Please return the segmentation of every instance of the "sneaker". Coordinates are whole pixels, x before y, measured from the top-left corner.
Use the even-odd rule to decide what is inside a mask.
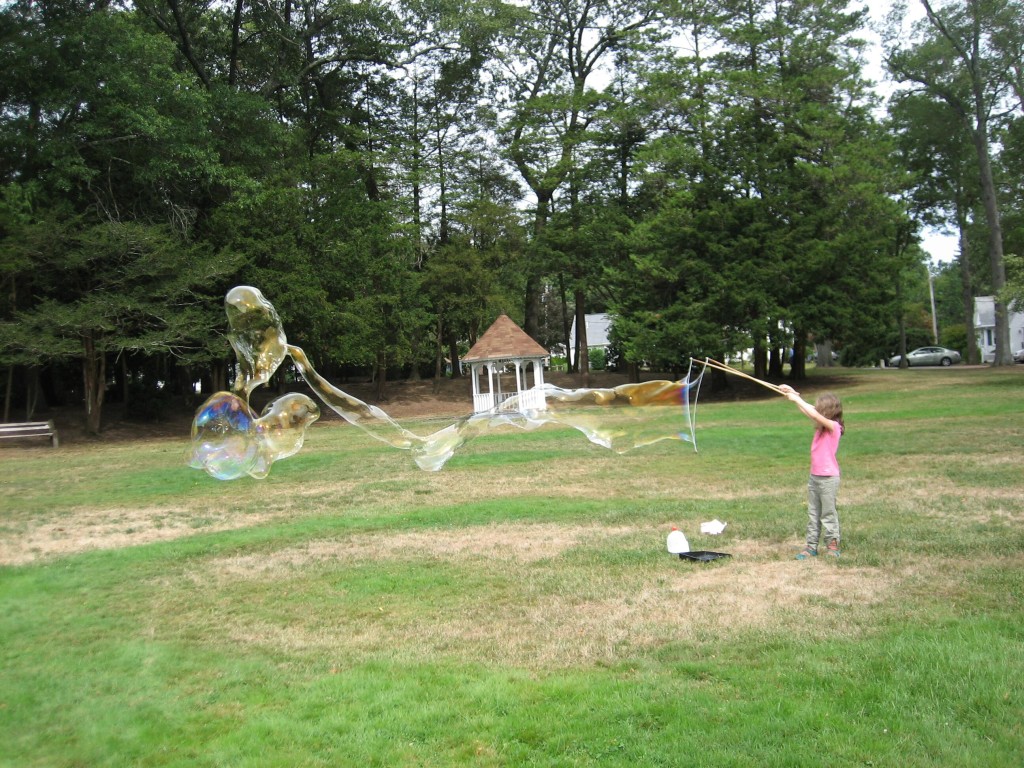
[[[803,560],[808,559],[812,557],[816,557],[818,553],[817,553],[816,549],[812,549],[808,547],[796,555],[795,559],[799,560]]]
[[[836,557],[840,556],[839,544],[837,540],[829,540],[827,547],[827,552],[829,556]]]

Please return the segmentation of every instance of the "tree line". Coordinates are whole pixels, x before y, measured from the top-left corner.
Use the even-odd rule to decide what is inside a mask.
[[[918,237],[922,226],[947,226],[960,234],[960,255],[936,283],[959,295],[940,302],[966,345],[974,345],[970,301],[979,292],[998,295],[997,363],[1010,362],[1006,316],[1022,241],[1024,130],[1021,3],[1013,0],[951,0],[939,9],[922,0],[923,15],[909,28],[898,3],[882,34],[882,54],[899,91],[885,103],[866,75],[868,12],[843,0],[435,0],[340,2],[336,0],[13,0],[0,9],[0,185],[0,350],[5,418],[49,404],[84,403],[88,430],[100,431],[103,402],[116,397],[140,416],[163,399],[226,388],[234,361],[224,336],[223,295],[235,284],[257,285],[276,306],[288,333],[330,378],[373,377],[382,399],[389,377],[459,375],[458,359],[499,313],[507,313],[546,348],[568,347],[572,319],[603,310],[616,316],[610,357],[621,367],[678,371],[689,358],[753,348],[756,374],[803,376],[809,343],[838,350],[849,365],[875,362],[921,336],[920,306],[929,279]],[[588,370],[585,334],[572,364]]]

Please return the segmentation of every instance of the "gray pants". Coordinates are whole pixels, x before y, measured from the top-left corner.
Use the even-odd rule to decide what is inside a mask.
[[[829,476],[811,475],[808,484],[808,520],[806,544],[808,549],[816,552],[823,528],[826,542],[831,540],[840,541],[840,528],[836,504],[837,493],[840,480],[840,476]]]

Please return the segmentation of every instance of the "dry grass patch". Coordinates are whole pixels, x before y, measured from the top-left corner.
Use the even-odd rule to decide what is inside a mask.
[[[296,568],[318,569],[334,563],[442,560],[459,564],[480,559],[506,564],[513,563],[526,564],[557,556],[586,542],[588,547],[599,545],[601,540],[634,533],[639,529],[626,527],[576,526],[570,527],[554,524],[509,524],[464,527],[454,530],[420,530],[402,533],[359,534],[342,539],[320,540],[270,553],[218,558],[192,577],[199,583],[221,582],[225,579],[254,578],[273,580],[287,574],[294,574]]]
[[[32,521],[16,530],[5,530],[0,537],[0,565],[21,565],[94,550],[122,548],[160,541],[172,540],[200,533],[238,529],[267,522],[281,514],[262,511],[242,513],[211,509],[201,512],[191,508],[185,511],[156,507],[77,510],[58,520]]]
[[[981,469],[1010,466],[1014,468],[1019,468],[1021,461],[1021,453],[1009,452],[1004,453],[988,452],[983,454],[966,454],[958,457],[958,462],[962,468],[977,469]]]
[[[35,518],[0,530],[0,564],[17,565],[94,550],[135,546],[211,532],[240,529],[278,520],[335,514],[389,514],[459,499],[467,504],[526,495],[544,496],[555,492],[561,498],[604,500],[617,497],[638,501],[687,498],[692,492],[684,476],[672,482],[653,482],[640,470],[638,460],[604,455],[531,463],[524,467],[513,465],[499,472],[447,469],[434,473],[417,470],[406,453],[385,454],[372,475],[344,466],[335,477],[325,471],[305,477],[300,482],[278,483],[241,479],[228,486],[200,477],[200,482],[215,485],[209,499],[190,498],[180,505],[104,506],[66,510],[52,516]],[[721,501],[765,497],[765,491],[724,481],[704,485],[703,492]],[[791,489],[779,488],[777,495],[790,495]]]
[[[342,574],[336,592],[313,611],[271,610],[256,614],[225,610],[218,634],[236,643],[329,654],[332,658],[349,660],[382,655],[417,661],[439,655],[479,662],[501,662],[529,668],[548,668],[612,662],[669,642],[721,641],[748,632],[802,632],[813,636],[852,631],[845,622],[828,622],[829,610],[858,611],[886,602],[898,585],[898,575],[878,568],[840,567],[835,561],[793,562],[791,548],[746,539],[722,543],[733,559],[707,565],[679,560],[664,552],[662,530],[628,526],[564,526],[553,524],[505,524],[397,534],[363,534],[336,540],[322,540],[265,554],[216,559],[188,577],[192,587],[215,602],[240,584],[255,582],[303,592],[316,580],[334,579],[341,569],[368,562],[385,573],[393,564],[451,566],[468,575],[466,584],[486,584],[476,594],[463,591],[419,601],[416,596],[383,594],[374,606],[347,602]],[[652,554],[627,567],[606,567],[599,555],[617,549],[630,552],[649,544]],[[197,621],[186,612],[173,620]]]
[[[840,506],[866,506],[883,499],[895,513],[921,515],[932,518],[954,518],[958,521],[986,522],[995,519],[1024,520],[1024,502],[1019,491],[1005,487],[985,485],[965,485],[939,473],[911,470],[905,476],[885,478],[875,476],[844,480],[840,489]]]

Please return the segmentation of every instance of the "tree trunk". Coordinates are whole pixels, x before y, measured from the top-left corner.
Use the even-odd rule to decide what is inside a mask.
[[[211,381],[212,390],[215,392],[226,391],[228,375],[226,364],[221,363],[213,366]]]
[[[585,294],[580,288],[574,291],[574,297],[577,333],[576,334],[576,342],[579,349],[579,368],[582,386],[587,389],[590,385],[589,351],[588,346],[585,307]]]
[[[763,379],[767,378],[768,372],[768,352],[766,344],[762,341],[759,341],[754,344],[752,356],[753,357],[754,375],[755,378]]]
[[[571,347],[573,342],[571,336],[571,324],[569,320],[568,305],[566,298],[566,291],[564,278],[564,274],[559,272],[559,293],[561,301],[561,312],[563,337],[565,345],[567,364],[567,373],[575,372],[578,361],[578,356]]]
[[[1000,216],[997,201],[996,189],[990,159],[990,146],[987,128],[987,119],[984,109],[984,97],[975,95],[977,128],[972,132],[978,160],[982,198],[988,232],[992,290],[995,297],[995,355],[993,364],[997,366],[1013,365],[1009,331],[1009,318],[1006,305],[1000,298],[1006,283],[1006,277]],[[976,85],[976,95],[980,86]]]
[[[969,239],[965,214],[958,205],[957,216],[959,239],[958,245],[959,249],[958,259],[960,264],[961,280],[961,290],[963,313],[966,331],[966,341],[967,345],[965,359],[970,364],[977,364],[981,362],[978,349],[977,334],[974,324],[974,301],[969,250]]]
[[[792,352],[790,377],[792,380],[801,381],[806,378],[806,348],[807,342],[805,333],[798,331],[795,334]]]
[[[39,369],[37,366],[29,366],[26,371],[25,384],[25,417],[27,421],[32,421],[36,413],[41,392]]]
[[[451,363],[451,375],[453,379],[462,377],[461,367],[459,355],[458,342],[454,333],[449,330],[448,337],[449,356]]]
[[[435,344],[435,371],[433,389],[433,393],[437,395],[440,391],[444,367],[444,360],[443,351],[444,347],[443,326],[443,318],[439,315],[437,321],[437,326]]]
[[[10,419],[10,412],[12,396],[12,392],[14,377],[14,366],[10,364],[7,368],[7,378],[5,390],[4,402],[3,421],[7,423]]]
[[[377,374],[375,378],[376,382],[375,396],[378,402],[382,402],[385,400],[386,392],[385,388],[386,384],[386,358],[385,354],[382,350],[377,352],[376,369]]]
[[[83,376],[84,394],[86,414],[85,425],[86,432],[91,435],[98,435],[101,430],[101,421],[105,390],[106,368],[105,354],[96,347],[96,339],[88,334],[83,340]]]
[[[122,404],[124,408],[124,412],[128,413],[130,395],[129,390],[129,379],[126,356],[123,352],[119,357],[120,359],[120,371],[122,395]]]
[[[537,274],[529,274],[526,279],[524,295],[524,303],[525,313],[523,331],[534,340],[538,340],[540,325],[541,299],[541,277]]]
[[[831,341],[826,339],[820,342],[815,342],[815,365],[819,368],[828,368],[833,367],[832,354],[832,345]]]
[[[527,267],[528,273],[526,277],[524,304],[524,322],[523,329],[525,333],[536,341],[539,341],[542,284],[540,267],[536,263],[529,263]],[[537,207],[534,219],[534,244],[538,249],[542,241],[543,232],[546,227],[552,198],[554,190],[535,190],[537,197]],[[537,261],[531,258],[530,262]]]
[[[237,84],[237,79],[240,45],[242,21],[242,13],[244,4],[244,0],[236,0],[232,19],[231,32],[231,40],[229,58],[229,68],[228,83],[232,88]]]

